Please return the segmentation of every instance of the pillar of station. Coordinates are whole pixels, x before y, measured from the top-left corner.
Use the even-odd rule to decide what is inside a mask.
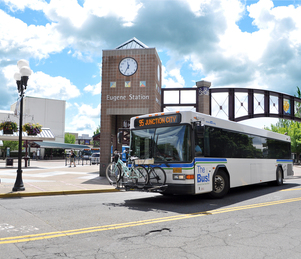
[[[196,82],[197,89],[198,89],[197,93],[198,97],[198,103],[197,110],[198,112],[210,115],[210,98],[209,89],[211,85],[211,82],[205,81],[204,80]]]
[[[158,112],[161,110],[161,62],[155,48],[150,48],[135,38],[134,38],[111,50],[103,50],[102,67],[102,81],[101,104],[101,123],[100,146],[100,175],[105,175],[105,170],[108,164],[111,160],[111,147],[114,151],[116,147],[121,153],[122,147],[117,142],[117,137],[118,129],[125,127],[130,118],[139,115]]]

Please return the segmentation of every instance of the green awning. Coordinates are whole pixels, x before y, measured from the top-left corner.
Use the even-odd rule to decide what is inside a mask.
[[[41,148],[51,148],[68,149],[81,150],[83,149],[90,148],[90,147],[86,145],[73,144],[63,143],[55,142],[45,141],[41,142],[35,141],[37,142],[33,142]]]

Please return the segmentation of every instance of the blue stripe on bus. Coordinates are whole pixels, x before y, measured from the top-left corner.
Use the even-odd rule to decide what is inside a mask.
[[[195,161],[198,162],[223,162],[223,163],[227,162],[227,159],[223,158],[195,158]]]
[[[277,161],[276,159],[277,163],[293,163],[293,160],[289,159],[277,159]]]
[[[173,168],[192,168],[194,167],[195,163],[227,163],[227,159],[223,158],[195,158],[195,162],[189,163],[168,163],[168,167],[165,163],[163,163],[159,165],[167,169],[170,167]]]

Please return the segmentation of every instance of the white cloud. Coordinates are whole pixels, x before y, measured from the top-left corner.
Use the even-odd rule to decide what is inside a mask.
[[[28,87],[27,94],[28,95],[47,98],[52,98],[66,100],[77,97],[81,94],[78,88],[70,82],[70,80],[60,76],[52,77],[42,72],[35,72],[30,77],[30,87]]]
[[[180,73],[179,69],[172,69],[169,71],[167,70],[165,66],[162,65],[162,86],[168,88],[179,88],[184,86],[184,80]]]
[[[48,58],[50,53],[60,52],[68,45],[68,41],[63,39],[60,33],[57,32],[54,24],[48,24],[45,26],[36,26],[32,25],[28,26],[27,24],[20,20],[10,16],[6,13],[0,9],[0,32],[1,30],[0,39],[0,57],[9,55],[12,58],[20,56],[31,57],[40,59],[44,58]]]
[[[189,6],[192,12],[197,16],[205,15],[204,14],[205,12],[204,8],[205,9],[208,4],[210,4],[211,0],[183,0],[183,2],[186,2]]]
[[[71,24],[77,28],[80,28],[86,20],[88,16],[88,15],[85,9],[78,4],[77,0],[63,0],[65,1],[57,0],[52,0],[47,6],[44,10],[47,17],[53,21],[59,22],[60,21],[64,20],[68,20]]]
[[[42,72],[35,72],[29,77],[28,84],[26,92],[26,95],[31,96],[56,99],[66,100],[80,96],[80,90],[67,79],[59,76],[57,77],[52,77]],[[11,65],[6,67],[3,69],[4,75],[8,83],[7,84],[9,88],[13,89],[17,86],[13,78],[14,73],[18,70],[16,66]]]
[[[95,108],[94,108],[90,105],[86,104],[78,105],[77,103],[78,111],[80,116],[86,116],[90,118],[100,118],[100,104]]]
[[[66,125],[66,131],[69,132],[77,132],[80,134],[89,134],[91,137],[93,134],[93,130],[94,132],[99,124],[98,122],[98,124],[92,119],[87,116],[81,115],[77,115],[73,117],[71,122],[70,123]]]
[[[74,106],[73,105],[73,104],[69,102],[66,102],[66,109],[68,109]]]
[[[261,0],[256,3],[249,6],[248,8],[249,14],[250,12],[250,17],[254,19],[253,24],[257,26],[260,29],[267,29],[271,27],[272,26],[274,17],[273,16],[271,13],[271,10],[274,6],[273,2],[270,0]]]
[[[101,94],[101,82],[95,85],[90,85],[86,86],[83,90],[86,92],[90,92],[93,94],[91,95],[96,95]]]
[[[24,10],[26,7],[31,9],[34,10],[43,10],[47,4],[46,1],[42,0],[2,0],[3,2],[9,6],[12,11],[20,10],[24,11]]]
[[[75,102],[71,107],[75,106],[77,108],[73,108],[73,112],[69,111],[76,114],[70,118],[68,118],[69,122],[66,125],[66,131],[73,132],[77,132],[80,134],[88,134],[91,136],[93,135],[93,131],[95,131],[97,127],[100,123],[100,104],[95,108],[92,107],[92,105],[84,104],[79,104]],[[76,112],[74,111],[77,110]]]
[[[122,21],[124,26],[132,26],[135,19],[138,13],[139,9],[143,7],[143,3],[136,3],[139,1],[133,0],[121,1],[117,0],[103,1],[85,0],[84,7],[86,11],[98,17],[113,16],[118,17],[116,18],[121,18]]]

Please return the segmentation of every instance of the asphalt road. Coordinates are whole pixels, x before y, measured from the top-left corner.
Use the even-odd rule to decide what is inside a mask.
[[[234,189],[224,199],[216,200],[208,199],[205,195],[199,196],[173,196],[167,197],[157,194],[130,192],[53,196],[16,198],[12,199],[1,199],[0,204],[0,258],[86,258],[215,258],[297,258],[301,258],[301,178],[286,180],[284,185],[280,187],[260,185]]]

